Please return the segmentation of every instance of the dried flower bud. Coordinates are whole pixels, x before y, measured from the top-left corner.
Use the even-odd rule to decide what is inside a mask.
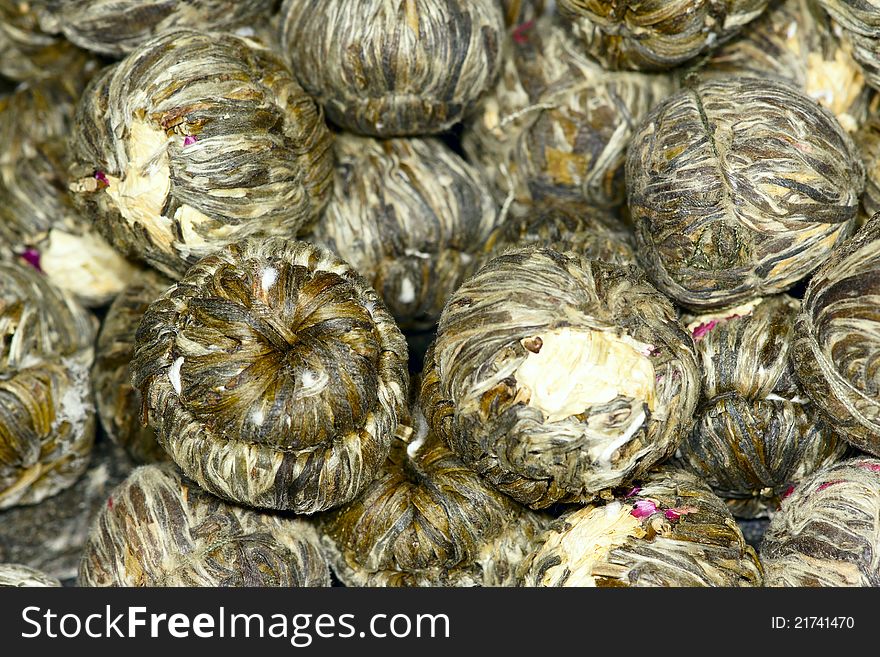
[[[0,563],[0,587],[61,587],[61,581],[40,571],[23,565],[8,563]]]
[[[354,3],[344,0],[287,0],[281,9],[282,49],[304,88],[321,102],[332,122],[358,133],[380,136],[393,136],[434,134],[451,127],[471,111],[481,95],[493,84],[501,64],[501,42],[506,29],[500,6],[496,0],[364,0]]]
[[[806,587],[880,586],[880,547],[876,538],[880,532],[880,459],[860,458],[845,461],[823,468],[801,483],[783,503],[781,511],[774,516],[761,547],[761,559],[765,569],[767,586],[782,587]]]
[[[876,367],[880,344],[880,324],[877,311],[880,292],[880,216],[876,216],[855,235],[838,248],[822,268],[814,274],[807,289],[796,325],[792,356],[798,378],[807,394],[835,428],[854,446],[880,457],[880,391],[877,384]]]
[[[673,452],[684,428],[689,426],[699,390],[699,374],[691,340],[678,322],[672,304],[645,282],[640,271],[540,248],[528,248],[506,252],[488,263],[452,296],[440,320],[436,345],[427,357],[421,395],[432,426],[463,460],[503,492],[536,509],[560,502],[588,500],[601,490],[630,481]]]
[[[748,545],[736,523],[721,500],[694,475],[670,468],[665,468],[648,474],[635,493],[617,492],[612,498],[570,511],[562,516],[539,538],[538,547],[521,565],[522,584],[526,586],[563,586],[636,587],[705,586],[738,587],[761,586],[763,573],[754,549]]]
[[[314,513],[352,500],[378,472],[390,449],[390,442],[408,394],[407,343],[376,292],[351,267],[327,251],[306,243],[275,238],[234,243],[192,267],[184,278],[150,305],[137,331],[132,383],[141,391],[160,443],[184,472],[206,490],[230,500],[254,506]]]
[[[819,266],[851,231],[864,183],[864,168],[852,141],[828,112],[786,84],[760,78],[730,78],[709,82],[679,92],[662,103],[642,122],[627,156],[627,180],[629,206],[636,229],[637,254],[654,285],[684,306],[698,309],[731,306],[757,296],[780,293]]]
[[[320,551],[317,533],[309,523],[299,519],[257,511],[229,504],[203,491],[183,478],[173,464],[154,464],[138,468],[112,492],[94,525],[80,565],[78,583],[82,586],[166,587],[171,586],[252,586],[317,587],[330,585],[329,566]]]
[[[862,67],[868,84],[876,89],[880,89],[880,0],[817,0],[821,5],[840,26],[846,38],[851,44],[853,56]]]
[[[403,326],[412,327],[434,326],[449,295],[476,269],[477,257],[490,232],[498,223],[499,216],[482,175],[438,139],[402,139],[378,140],[345,134],[336,139],[336,172],[333,197],[315,231],[315,241],[333,250],[362,274],[380,294],[391,312]]]
[[[557,0],[560,15],[571,21],[571,29],[584,43],[588,52],[610,69],[654,70],[671,68],[710,50],[735,34],[764,11],[770,0],[642,0],[638,2],[620,2],[616,0]]]
[[[471,120],[463,140],[464,147],[471,159],[487,171],[499,204],[511,198],[521,205],[550,202],[584,203],[600,207],[615,207],[624,201],[624,166],[626,150],[638,121],[657,103],[673,90],[671,76],[608,72],[580,52],[579,44],[575,43],[562,27],[546,18],[526,25],[519,30],[505,59],[500,80]]]
[[[26,265],[0,264],[0,438],[0,510],[18,504],[34,504],[70,486],[86,469],[93,444],[95,427],[89,379],[97,321],[68,295],[54,287],[40,274]]]
[[[197,260],[231,242],[252,235],[282,234],[288,237],[315,218],[329,198],[332,172],[331,138],[318,108],[296,83],[282,62],[268,51],[233,36],[180,30],[149,41],[92,81],[79,103],[72,143],[74,199],[115,247],[177,279]]]

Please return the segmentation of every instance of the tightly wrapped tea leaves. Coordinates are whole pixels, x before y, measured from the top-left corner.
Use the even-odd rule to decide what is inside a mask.
[[[840,26],[851,45],[854,57],[862,66],[868,83],[876,89],[880,89],[880,0],[818,0],[823,7]]]
[[[59,580],[35,569],[23,565],[8,563],[0,563],[0,587],[60,587],[61,583]]]
[[[57,77],[66,74],[82,65],[89,58],[86,54],[64,39],[42,32],[39,26],[38,13],[33,6],[33,2],[23,2],[19,0],[0,0],[0,76],[5,76],[14,80],[27,80]]]

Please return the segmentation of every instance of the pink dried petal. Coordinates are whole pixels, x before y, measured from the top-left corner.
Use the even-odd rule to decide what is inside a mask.
[[[517,44],[524,44],[528,42],[528,33],[534,26],[534,19],[518,26],[513,30],[512,37]]]
[[[843,483],[843,480],[834,480],[832,481],[826,482],[822,484],[818,487],[817,491],[821,491],[826,489],[831,486],[836,484]]]
[[[657,511],[657,506],[652,500],[638,500],[631,511],[631,515],[639,519],[649,517]]]
[[[194,144],[198,141],[197,137],[193,135],[187,135],[184,140],[184,147],[186,147],[190,146]]]
[[[43,271],[41,267],[41,257],[39,251],[28,246],[21,255],[22,259],[39,272]]]
[[[875,472],[880,472],[880,464],[870,463],[859,463],[858,466],[864,469]]]
[[[107,501],[107,507],[111,509],[113,508],[113,498],[114,497],[110,496]]]
[[[109,186],[109,181],[106,175],[103,171],[99,170],[95,170],[94,174],[94,178],[98,181],[105,186]]]
[[[690,506],[685,506],[681,507],[677,507],[668,509],[665,512],[665,517],[670,520],[678,520],[681,516],[696,512],[698,509],[694,507]]]
[[[717,320],[711,320],[708,322],[702,323],[692,330],[692,335],[694,340],[698,341],[705,337],[709,332],[717,326],[718,322]]]
[[[794,485],[789,485],[786,490],[785,490],[781,496],[781,499],[785,499],[791,495],[795,489]]]
[[[629,498],[639,493],[642,489],[642,488],[638,486],[634,486],[625,496],[625,498]]]

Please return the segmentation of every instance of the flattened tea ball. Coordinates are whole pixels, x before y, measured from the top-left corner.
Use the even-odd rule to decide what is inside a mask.
[[[641,0],[636,2],[613,0],[558,0],[557,4],[560,15],[570,21],[573,32],[583,43],[589,53],[610,69],[658,70],[674,67],[707,51],[734,35],[765,10],[770,0]]]
[[[818,267],[852,230],[864,181],[864,169],[856,147],[831,114],[789,85],[767,79],[741,77],[711,81],[681,91],[664,101],[643,121],[629,148],[626,172],[629,207],[636,232],[638,258],[655,286],[684,306],[696,309],[735,305],[754,297],[782,292]]]
[[[137,331],[131,381],[143,396],[151,423],[162,446],[187,475],[208,491],[244,505],[309,513],[325,510],[352,500],[377,473],[385,459],[408,393],[407,343],[375,291],[351,267],[326,250],[301,242],[277,239],[238,242],[197,263],[184,278],[150,305]]]
[[[556,503],[587,501],[602,489],[629,481],[672,454],[689,423],[699,394],[699,372],[691,339],[678,322],[672,304],[647,283],[638,268],[617,266],[543,248],[526,248],[507,252],[487,263],[452,296],[440,320],[436,343],[427,357],[421,395],[432,426],[462,459],[503,492],[536,509]]]
[[[332,175],[331,137],[318,107],[296,82],[281,60],[254,42],[226,35],[180,30],[158,37],[137,48],[117,65],[105,69],[85,91],[79,102],[71,145],[74,201],[116,248],[159,269],[176,280],[200,258],[231,242],[253,235],[281,234],[289,237],[316,218],[329,198]]]
[[[631,488],[614,491],[614,495],[562,515],[539,539],[537,548],[521,566],[523,586],[625,587],[749,587],[762,585],[763,572],[754,549],[748,545],[736,523],[721,500],[700,480],[692,474],[670,468],[663,468],[648,475]]]
[[[859,458],[841,462],[819,470],[797,487],[783,502],[781,511],[775,515],[761,545],[761,559],[766,571],[766,585],[778,587],[837,587],[860,586],[880,587],[880,492],[880,459]]]
[[[330,585],[329,570],[313,527],[302,519],[256,511],[227,503],[205,492],[184,478],[173,464],[155,464],[138,468],[110,494],[102,511],[95,521],[80,564],[78,582],[80,586],[170,587],[174,586],[209,587],[277,586],[282,587],[321,587]]]
[[[0,264],[0,509],[23,504],[34,504],[71,486],[87,468],[94,441],[95,419],[91,396],[89,370],[94,356],[93,343],[97,328],[97,321],[71,297],[53,286],[46,278],[27,265]]]
[[[432,135],[446,130],[466,116],[494,82],[500,67],[505,24],[498,0],[286,0],[281,10],[281,48],[303,87],[323,105],[331,122],[355,132],[375,136]]]
[[[336,167],[333,196],[314,232],[315,240],[331,249],[361,273],[381,295],[389,309],[403,327],[434,326],[449,296],[476,268],[478,255],[492,230],[501,222],[484,176],[438,139],[413,138],[380,140],[341,133],[335,140]]]
[[[822,6],[841,27],[846,38],[851,44],[854,58],[862,65],[867,82],[876,89],[880,88],[880,0],[818,0]]]
[[[832,424],[853,446],[880,457],[880,368],[877,363],[880,349],[880,216],[876,216],[840,247],[810,281],[795,328],[793,355],[797,376],[806,393]]]

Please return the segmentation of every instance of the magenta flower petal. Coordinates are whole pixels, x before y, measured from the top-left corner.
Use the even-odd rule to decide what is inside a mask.
[[[794,485],[789,485],[788,487],[783,493],[781,497],[783,499],[785,499],[790,496],[793,492],[795,488]]]
[[[875,472],[880,472],[880,464],[868,463],[859,463],[859,467]]]
[[[38,271],[42,272],[40,257],[40,252],[33,248],[27,247],[21,255],[22,259],[26,261],[27,263]]]
[[[636,503],[631,511],[631,515],[637,518],[642,519],[650,516],[657,511],[657,506],[652,500],[641,500],[636,502]]]
[[[517,26],[512,33],[512,37],[517,44],[524,44],[528,42],[528,33],[534,26],[534,21],[532,20]]]
[[[639,493],[642,489],[642,488],[638,486],[634,486],[624,497],[629,498]]]
[[[197,137],[193,135],[189,135],[185,137],[184,142],[184,147],[186,147],[190,146],[194,144],[198,141]]]
[[[706,323],[702,323],[692,330],[692,335],[695,341],[699,341],[704,337],[713,329],[717,326],[718,322],[717,320],[712,320]]]
[[[699,510],[694,507],[690,506],[684,506],[682,507],[677,507],[671,508],[666,510],[664,514],[667,519],[672,520],[678,520],[682,516],[695,512]]]
[[[843,480],[834,480],[832,481],[826,482],[822,484],[818,487],[817,491],[821,491],[826,489],[831,486],[836,484],[843,483]]]
[[[105,173],[99,169],[94,172],[94,178],[105,186],[109,186],[109,181]]]

